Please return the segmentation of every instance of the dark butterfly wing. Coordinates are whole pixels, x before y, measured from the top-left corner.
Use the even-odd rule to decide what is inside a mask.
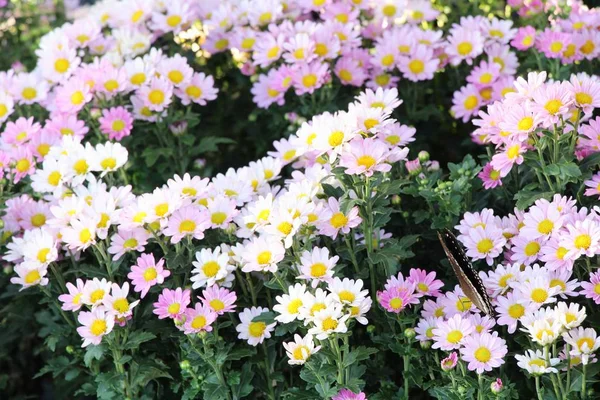
[[[459,282],[459,284],[465,295],[474,303],[477,308],[486,314],[493,317],[495,314],[491,302],[484,285],[465,253],[461,245],[453,233],[450,230],[446,229],[442,231],[438,231],[438,236],[447,257]]]

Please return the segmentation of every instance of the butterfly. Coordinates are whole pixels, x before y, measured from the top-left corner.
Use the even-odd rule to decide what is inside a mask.
[[[438,237],[455,274],[458,278],[459,284],[464,293],[478,309],[489,316],[494,317],[495,313],[492,307],[490,298],[481,279],[474,269],[471,263],[467,257],[461,245],[453,233],[447,228],[442,231],[438,231]]]

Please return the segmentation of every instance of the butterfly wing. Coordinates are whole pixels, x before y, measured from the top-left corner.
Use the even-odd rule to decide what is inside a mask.
[[[465,295],[474,303],[477,308],[486,314],[492,316],[495,314],[490,299],[482,282],[455,236],[450,230],[447,229],[438,233],[438,237],[455,274],[458,278],[459,284]]]

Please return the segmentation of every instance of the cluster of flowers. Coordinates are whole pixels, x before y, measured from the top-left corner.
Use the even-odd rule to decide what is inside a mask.
[[[526,211],[515,210],[515,214],[504,217],[495,216],[492,209],[486,209],[476,213],[466,213],[457,229],[461,232],[458,238],[466,247],[468,256],[474,260],[485,259],[489,266],[497,262],[496,258],[502,254],[505,262],[528,266],[538,262],[543,262],[548,270],[560,273],[571,272],[575,261],[582,257],[592,257],[600,251],[600,219],[597,209],[577,208],[575,200],[556,194],[552,200],[539,199]]]
[[[217,314],[234,310],[235,293],[228,290],[238,273],[276,273],[286,251],[296,241],[311,242],[318,234],[335,238],[362,223],[356,207],[343,211],[335,198],[323,198],[322,183],[338,184],[329,171],[338,164],[349,174],[371,175],[376,171],[389,172],[392,163],[405,158],[409,150],[403,146],[413,139],[414,129],[401,125],[388,117],[399,103],[396,89],[362,93],[346,112],[320,115],[303,125],[296,136],[275,142],[276,152],[237,171],[233,170],[210,179],[177,175],[163,187],[139,196],[132,195],[130,186],[110,188],[88,171],[110,172],[126,163],[126,151],[119,143],[85,147],[72,138],[64,138],[58,146],[51,146],[42,168],[32,176],[32,189],[47,196],[37,202],[26,196],[9,201],[4,219],[6,230],[14,235],[5,259],[19,264],[14,282],[26,287],[47,284],[47,266],[62,256],[77,256],[91,248],[98,260],[107,264],[129,253],[143,252],[151,240],[165,247],[183,240],[203,239],[208,229],[224,229],[244,240],[232,246],[223,245],[197,252],[191,276],[192,288],[207,287],[202,301],[189,310],[191,291],[163,289],[154,311],[160,318],[171,317],[187,334],[209,329]],[[295,348],[302,344],[311,350],[312,336],[322,338],[333,332],[345,332],[349,317],[366,324],[364,316],[371,306],[371,300],[362,289],[362,282],[333,277],[338,256],[330,257],[328,249],[316,247],[304,252],[293,269],[312,289],[302,283],[286,289],[287,294],[277,298],[278,322],[303,320],[310,326],[309,335],[286,345],[294,356]],[[162,283],[169,274],[151,254],[143,254],[129,276],[136,292],[143,298],[153,285]],[[254,322],[253,318],[269,310],[255,306],[240,313],[240,337],[255,345],[270,335],[274,325]],[[86,313],[81,322],[88,327],[97,320],[122,319],[125,312],[115,314],[98,293],[90,305],[98,318],[94,319]],[[75,301],[101,283],[106,296],[111,290],[111,282],[94,280],[69,286],[70,301]],[[283,187],[270,184],[279,177],[282,166],[291,163],[305,172],[295,171]],[[84,339],[98,340],[111,330],[108,322],[105,329],[85,330]],[[112,155],[97,156],[98,148],[113,148]],[[125,299],[129,286],[120,286],[117,292]],[[379,232],[379,241],[390,236],[384,232]]]
[[[569,133],[578,134],[575,154],[579,159],[598,151],[598,119],[590,120],[595,108],[600,107],[600,81],[597,76],[589,76],[583,73],[571,76],[570,81],[546,81],[547,76],[545,72],[529,74],[527,80],[519,77],[514,83],[515,91],[508,93],[504,99],[488,106],[486,112],[480,111],[479,118],[472,121],[478,128],[471,134],[475,142],[483,145],[492,144],[496,146],[496,152],[479,176],[487,189],[502,185],[502,178],[508,175],[512,168],[523,163],[525,153],[535,149],[535,142],[546,132],[550,131],[560,135]],[[587,124],[579,124],[589,120]]]
[[[120,140],[131,133],[135,120],[156,121],[168,114],[170,105],[177,99],[185,106],[194,103],[202,105],[216,98],[217,92],[212,77],[194,71],[185,58],[178,54],[172,57],[165,56],[161,50],[152,49],[148,52],[154,33],[145,32],[146,40],[138,42],[133,32],[142,32],[151,16],[155,22],[165,11],[155,2],[135,1],[131,2],[118,2],[118,7],[111,2],[98,6],[103,9],[109,7],[111,15],[129,16],[124,20],[112,19],[103,14],[92,13],[84,18],[56,29],[43,37],[37,50],[38,62],[36,69],[31,72],[0,72],[0,125],[8,120],[0,137],[0,174],[7,173],[16,182],[35,171],[35,161],[42,161],[51,146],[60,143],[62,137],[71,136],[80,141],[91,130],[112,140]],[[12,122],[8,119],[18,111],[38,115],[50,114],[44,122],[21,116]],[[169,4],[167,13],[177,8],[187,19],[187,8],[180,0]],[[101,29],[104,23],[116,27],[105,35]],[[98,126],[94,126],[93,113],[98,116]],[[84,120],[79,119],[83,109],[86,113]],[[114,44],[114,49],[108,52],[109,42]],[[40,106],[44,111],[40,114],[34,106]],[[113,14],[122,8],[123,14]],[[95,20],[103,20],[101,25]],[[132,27],[126,24],[131,20]]]
[[[487,38],[495,43],[484,45],[487,60],[482,60],[478,66],[473,69],[467,78],[468,84],[454,93],[452,111],[455,117],[465,122],[478,115],[479,111],[485,106],[503,99],[507,94],[516,91],[513,86],[514,76],[519,65],[516,54],[510,50],[510,45],[521,52],[533,49],[549,59],[557,59],[564,64],[568,64],[583,60],[596,60],[600,52],[600,40],[596,32],[600,24],[600,14],[594,9],[590,10],[582,4],[574,2],[571,10],[566,19],[557,18],[553,26],[537,33],[535,27],[527,26],[512,30],[512,21],[488,20],[482,17],[463,17],[458,25],[453,26],[451,30],[465,29],[467,33],[460,45],[474,53],[467,61],[482,53],[482,38]]]

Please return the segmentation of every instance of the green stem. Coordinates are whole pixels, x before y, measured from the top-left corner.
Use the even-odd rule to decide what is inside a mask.
[[[268,387],[269,397],[270,399],[275,400],[276,398],[273,386],[271,375],[270,357],[269,356],[267,347],[265,342],[263,340],[262,346],[264,353],[265,378]]]
[[[571,363],[570,350],[570,346],[567,342],[565,350],[567,359],[567,370],[566,375],[567,373],[566,382],[566,387],[568,391],[570,391],[571,381]]]
[[[339,347],[337,335],[335,338],[331,338],[329,339],[331,347],[333,351],[336,356],[337,372],[337,382],[340,386],[344,387],[344,371],[341,351]]]
[[[352,235],[345,235],[344,237],[346,245],[347,246],[350,257],[356,273],[359,274],[360,270],[359,269],[358,263],[352,246],[350,242],[350,236]]]
[[[581,385],[581,395],[583,400],[587,399],[586,383],[587,379],[587,364],[583,364],[582,384]]]
[[[482,400],[484,399],[483,388],[483,375],[481,374],[477,374],[478,376],[478,400]]]
[[[543,400],[543,398],[540,385],[540,377],[541,376],[537,375],[535,377],[535,382],[536,392],[538,400]]]
[[[246,278],[250,292],[252,301],[252,303],[255,307],[257,304],[257,297],[254,286],[252,280],[252,279],[249,273],[246,273]]]
[[[555,377],[554,374],[550,374],[550,377],[552,382],[555,395],[557,399],[561,399],[562,397],[558,387],[556,375]],[[546,345],[543,350],[544,356],[545,360],[546,358],[547,365],[551,365],[549,352],[548,345]]]

